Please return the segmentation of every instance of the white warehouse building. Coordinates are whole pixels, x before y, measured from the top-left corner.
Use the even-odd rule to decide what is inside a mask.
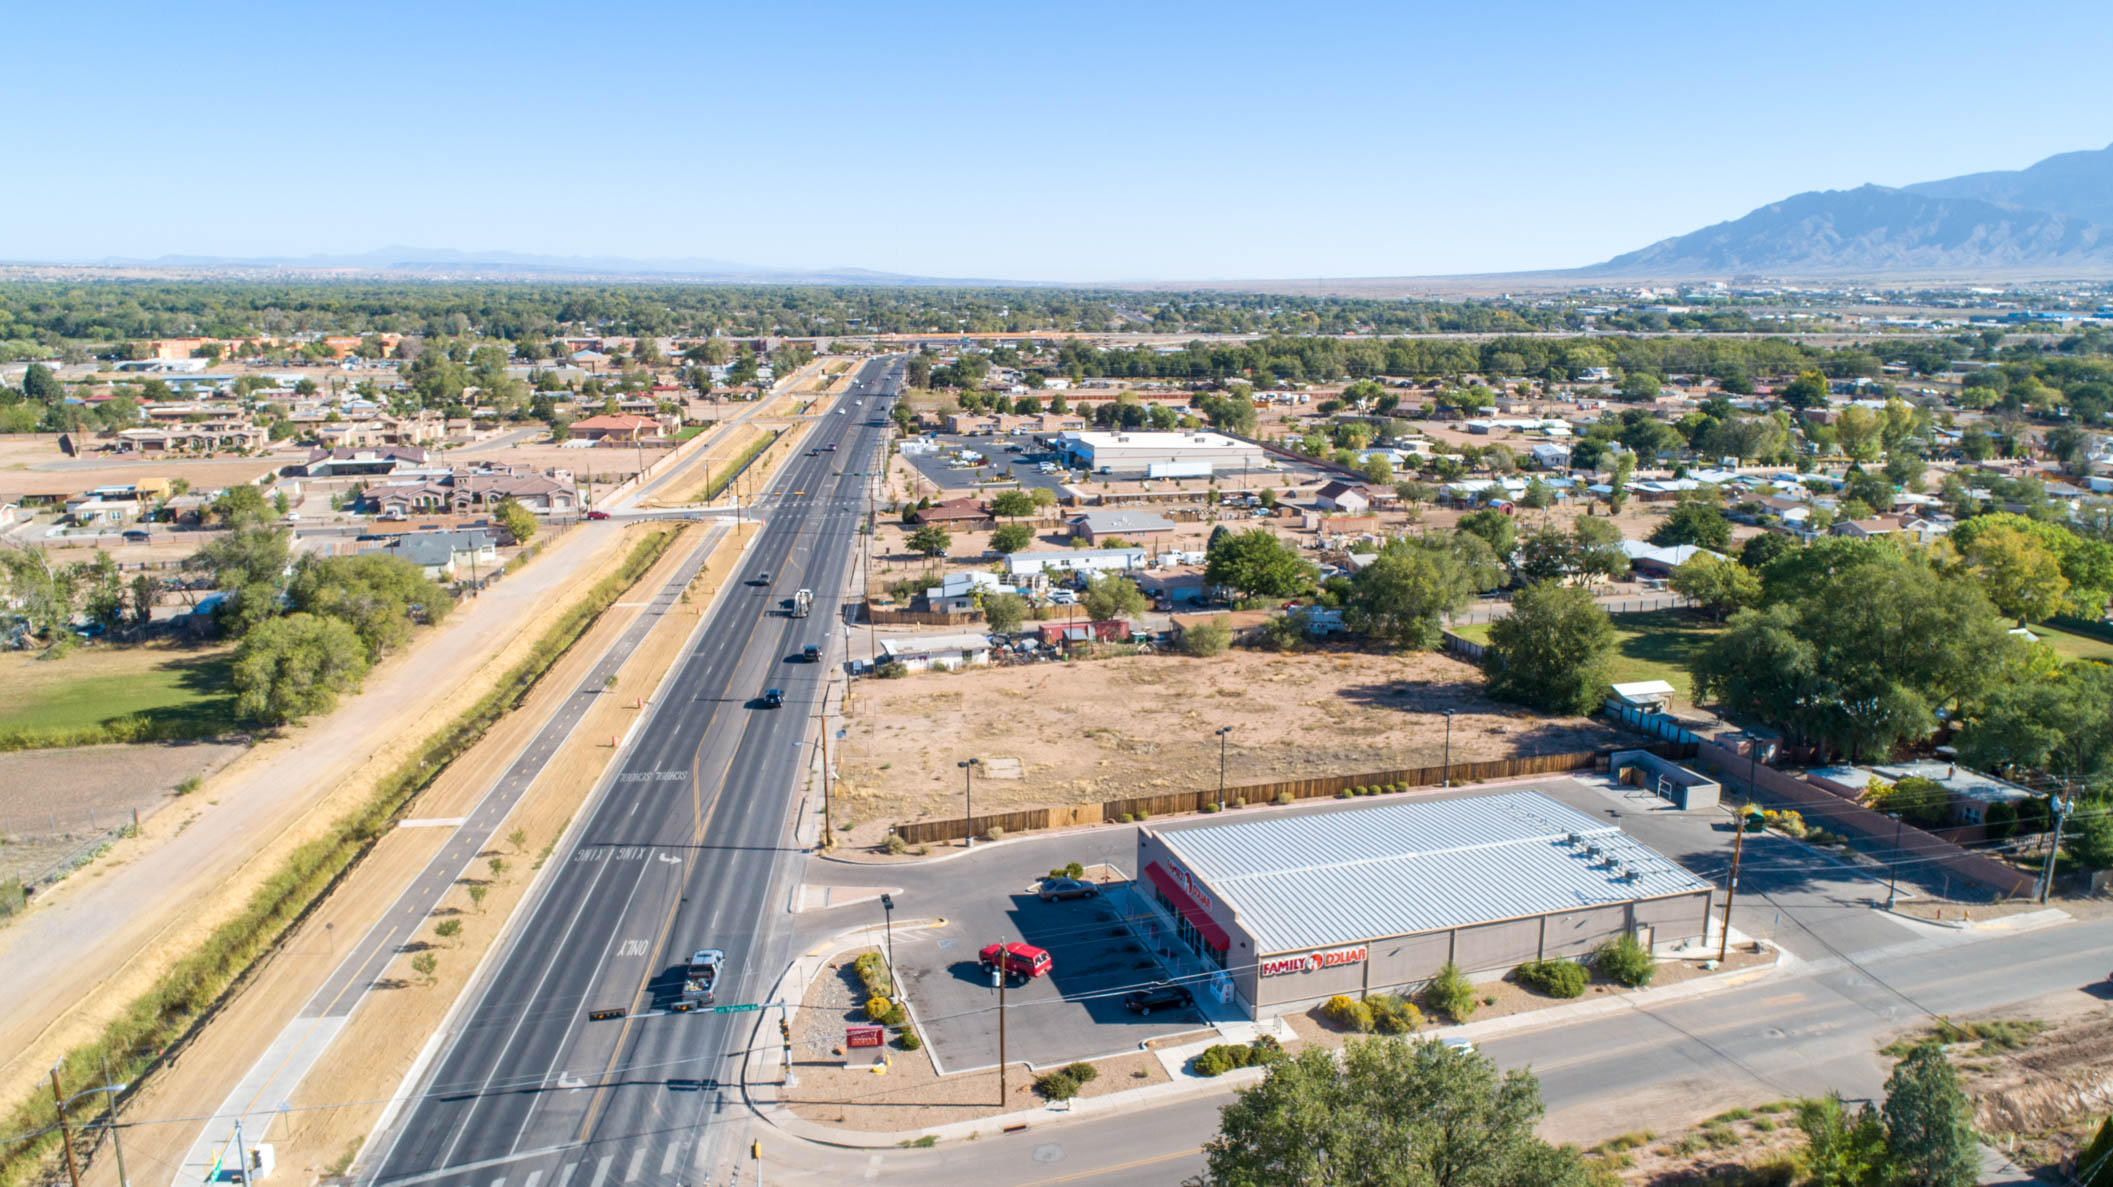
[[[1116,472],[1146,471],[1154,467],[1208,465],[1217,473],[1264,467],[1266,455],[1262,447],[1221,433],[1206,431],[1065,431],[1055,441],[1056,448],[1089,470]]]

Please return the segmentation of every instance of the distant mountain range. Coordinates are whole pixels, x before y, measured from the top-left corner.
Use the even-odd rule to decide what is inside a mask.
[[[1760,208],[1740,218],[1652,244],[1572,274],[1614,277],[1700,277],[1752,273],[1786,276],[1893,276],[1917,274],[1973,275],[2029,273],[2070,277],[2113,275],[2113,145],[2103,150],[2062,153],[2022,170],[1986,172],[1898,187],[1867,185],[1855,189],[1806,192]]]
[[[231,257],[167,255],[152,259],[112,258],[62,263],[96,268],[154,271],[416,276],[435,279],[516,277],[540,279],[655,279],[733,283],[923,286],[940,285],[988,286],[1020,283],[973,278],[935,278],[851,268],[807,270],[752,266],[723,260],[699,258],[652,260],[617,257],[556,256],[502,251],[479,252],[394,246],[361,253],[296,257]]]

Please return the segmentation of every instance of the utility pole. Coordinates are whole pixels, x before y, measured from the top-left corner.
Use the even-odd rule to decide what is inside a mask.
[[[974,757],[956,763],[964,772],[965,815],[964,820],[964,848],[973,848],[972,770],[981,760]]]
[[[1219,810],[1223,811],[1225,807],[1226,755],[1227,736],[1231,731],[1232,727],[1226,726],[1215,731],[1221,740],[1221,754],[1220,775],[1217,798]]]
[[[1743,805],[1734,815],[1735,838],[1733,859],[1728,881],[1723,913],[1718,960],[1720,964],[1727,958],[1731,912],[1737,888],[1738,876],[1743,849],[1743,838],[1745,831],[1745,813]]]
[[[1900,857],[1900,840],[1903,828],[1903,821],[1900,813],[1892,813],[1896,823],[1896,836],[1889,867],[1888,895],[1885,906],[1889,910],[1894,908],[1897,886],[1897,876]]]
[[[65,1102],[60,1085],[58,1067],[51,1068],[51,1081],[67,1170],[72,1187],[80,1187],[80,1178],[71,1139],[71,1131],[65,1114]]]
[[[827,718],[826,712],[829,684],[824,684],[821,706],[814,715],[818,725],[822,760],[823,804],[823,817],[824,829],[819,848],[825,850],[831,847],[833,836],[831,814],[831,789]]]
[[[1444,771],[1442,787],[1450,788],[1450,729],[1455,710],[1448,708],[1442,711],[1446,724],[1445,728]]]
[[[2074,797],[2052,797],[2054,821],[2052,840],[2042,873],[2037,901],[2043,904],[2047,901],[2059,854],[2059,847],[2064,824],[2074,805]]]

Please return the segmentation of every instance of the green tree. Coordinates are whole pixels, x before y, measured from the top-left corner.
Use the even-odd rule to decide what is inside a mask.
[[[1514,599],[1511,613],[1492,623],[1486,659],[1491,696],[1556,713],[1585,713],[1602,698],[1607,680],[1606,674],[1616,635],[1605,611],[1583,589],[1544,582],[1526,587]]]
[[[1205,658],[1221,655],[1229,649],[1232,639],[1232,631],[1224,616],[1217,616],[1208,622],[1196,624],[1183,629],[1181,640],[1183,653],[1192,657]]]
[[[1092,579],[1079,602],[1091,620],[1100,621],[1133,618],[1149,607],[1149,601],[1133,580],[1114,574],[1106,574]]]
[[[1584,1187],[1593,1180],[1575,1150],[1551,1146],[1534,1133],[1543,1111],[1537,1079],[1523,1069],[1500,1074],[1488,1058],[1435,1043],[1391,1036],[1353,1041],[1343,1049],[1340,1065],[1332,1052],[1316,1048],[1270,1062],[1262,1083],[1244,1090],[1221,1111],[1219,1132],[1204,1148],[1207,1166],[1202,1182],[1213,1187],[1275,1187],[1292,1183],[1325,1187],[1391,1183],[1416,1187]]]
[[[238,717],[264,725],[283,725],[334,708],[339,694],[355,688],[368,669],[367,652],[354,630],[344,622],[307,613],[296,613],[259,624],[245,636],[235,652],[232,675]]]
[[[12,604],[11,609],[23,619],[32,635],[51,639],[66,628],[75,610],[80,594],[77,566],[53,565],[46,549],[32,546],[19,549],[0,549],[0,590],[4,590]]]
[[[1964,550],[1964,559],[1981,580],[1984,589],[1999,611],[2023,624],[2042,621],[2061,612],[2070,583],[2062,574],[2058,557],[2029,533],[2016,527],[2001,525],[1975,534]]]
[[[1853,1114],[1846,1109],[1838,1093],[1829,1093],[1825,1098],[1801,1100],[1794,1120],[1806,1140],[1805,1163],[1810,1187],[1886,1187],[1888,1166],[1887,1137],[1883,1122],[1868,1102]]]
[[[1885,1085],[1886,1098],[1883,1108],[1891,1176],[1898,1182],[1925,1187],[1967,1187],[1979,1181],[1979,1140],[1971,1124],[1972,1108],[1940,1046],[1923,1043],[1898,1062]]]
[[[942,527],[936,524],[927,524],[920,527],[909,536],[908,545],[915,552],[928,558],[935,558],[946,554],[951,544],[951,535]]]
[[[1315,567],[1300,557],[1294,547],[1266,529],[1257,528],[1226,535],[1214,541],[1209,548],[1205,577],[1209,584],[1232,589],[1248,596],[1289,597],[1305,591],[1312,583],[1316,574]]]
[[[513,498],[504,498],[492,507],[493,518],[517,544],[525,544],[534,536],[539,526],[536,516]]]
[[[1749,538],[1741,546],[1738,558],[1740,563],[1757,575],[1772,561],[1798,547],[1796,541],[1788,535],[1771,531]]]
[[[1791,383],[1784,386],[1777,394],[1782,403],[1791,408],[1802,410],[1827,405],[1829,395],[1829,384],[1825,375],[1817,370],[1802,371]]]
[[[218,589],[227,595],[215,614],[222,630],[236,638],[280,611],[279,601],[290,567],[290,545],[285,531],[262,526],[233,529],[208,542],[184,562],[184,569],[210,573]]]
[[[1719,508],[1689,499],[1675,506],[1666,520],[1655,528],[1649,538],[1651,543],[1663,547],[1690,545],[1718,552],[1728,551],[1731,539],[1730,525]]]
[[[1624,452],[1617,457],[1614,471],[1610,478],[1609,489],[1606,500],[1610,508],[1618,513],[1623,509],[1628,498],[1627,485],[1633,475],[1636,465],[1635,455],[1630,452]]]
[[[1018,552],[1031,546],[1035,540],[1035,532],[1027,524],[1009,523],[1000,526],[994,531],[991,540],[991,548],[1000,553],[1007,554]]]
[[[394,555],[369,553],[343,557],[306,556],[297,564],[286,595],[295,610],[345,622],[359,636],[370,663],[407,640],[412,627],[411,606],[419,606],[427,622],[440,623],[455,602],[452,595],[416,564]]]
[[[2099,663],[2070,663],[2050,673],[2022,672],[2012,679],[1998,681],[1974,702],[1957,737],[1958,757],[1970,765],[1985,769],[2013,766],[2049,771],[2074,782],[2098,782],[2113,763],[2113,670]]]
[[[1019,629],[1026,619],[1029,607],[1024,597],[1015,593],[1002,593],[986,597],[983,601],[983,612],[991,631],[1002,634],[1010,634]]]
[[[1708,553],[1698,553],[1673,571],[1669,583],[1673,591],[1706,605],[1718,621],[1723,621],[1729,614],[1757,603],[1761,593],[1761,579],[1751,570],[1736,561],[1720,559]]]
[[[1456,557],[1449,552],[1389,543],[1373,562],[1355,575],[1344,611],[1345,625],[1353,631],[1397,648],[1424,650],[1437,645],[1442,617],[1464,607],[1474,593]]]
[[[995,516],[1003,518],[1023,518],[1033,516],[1036,511],[1035,501],[1029,492],[1019,489],[1011,489],[1000,492],[991,500],[990,511]]]
[[[1462,515],[1457,524],[1457,530],[1478,536],[1488,543],[1493,553],[1501,560],[1507,560],[1516,549],[1518,532],[1516,519],[1496,509],[1484,509]]]
[[[242,484],[225,489],[210,505],[211,514],[224,526],[233,529],[253,527],[269,522],[273,516],[270,506],[259,486]]]

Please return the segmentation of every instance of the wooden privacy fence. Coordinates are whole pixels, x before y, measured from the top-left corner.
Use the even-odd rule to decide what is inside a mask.
[[[1438,786],[1450,775],[1454,783],[1470,783],[1588,769],[1603,761],[1608,751],[1579,751],[1474,762],[1338,776],[1326,776],[1226,787],[1225,803],[1266,804],[1288,795],[1293,800],[1334,797],[1343,791],[1362,787],[1396,790]],[[1214,787],[1189,791],[981,816],[897,823],[891,830],[907,844],[961,840],[972,827],[976,836],[987,836],[993,826],[1011,832],[1092,824],[1138,817],[1197,813],[1218,802],[1218,790]]]
[[[963,625],[983,621],[983,615],[975,612],[961,612],[957,613],[907,610],[876,607],[868,603],[865,608],[866,622],[878,625]]]

